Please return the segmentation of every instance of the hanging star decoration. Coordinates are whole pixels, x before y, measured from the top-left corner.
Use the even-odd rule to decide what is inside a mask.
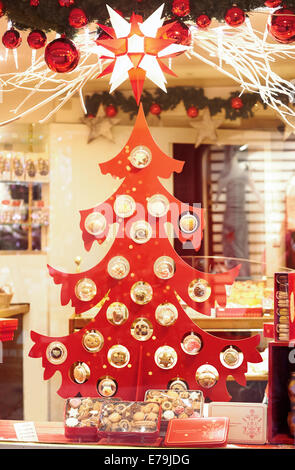
[[[114,142],[113,136],[112,129],[114,125],[119,124],[120,120],[116,118],[110,118],[106,117],[103,105],[99,106],[96,116],[90,116],[92,115],[85,116],[81,118],[81,122],[85,124],[89,129],[88,139],[87,142],[88,144],[100,137],[106,138],[108,140]]]
[[[165,34],[174,24],[173,22],[163,26],[163,18],[161,20],[164,4],[144,21],[141,16],[133,13],[130,19],[130,23],[110,7],[107,6],[112,26],[112,28],[99,24],[100,28],[111,38],[103,39],[97,39],[96,44],[100,47],[101,59],[110,59],[111,61],[99,75],[98,78],[111,73],[110,84],[111,86],[110,93],[114,90],[129,78],[137,104],[139,104],[145,78],[149,79],[166,93],[166,79],[164,73],[176,76],[174,72],[166,65],[163,63],[162,59],[170,58],[188,50],[189,46],[179,44],[175,44],[175,40],[164,38]]]
[[[216,131],[220,126],[223,122],[223,119],[212,119],[209,109],[205,107],[201,121],[191,122],[190,121],[190,125],[197,130],[195,145],[196,149],[203,141],[217,142],[217,133]]]
[[[295,134],[295,118],[291,116],[288,116],[288,122],[287,124],[285,120],[283,121],[284,123],[283,140],[285,141],[293,134]]]

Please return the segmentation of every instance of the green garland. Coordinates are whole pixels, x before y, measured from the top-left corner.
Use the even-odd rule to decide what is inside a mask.
[[[254,115],[255,105],[260,104],[266,109],[266,104],[262,102],[261,98],[259,94],[245,93],[241,96],[243,107],[239,109],[233,109],[231,105],[231,99],[240,95],[237,91],[231,93],[228,99],[218,97],[211,99],[206,97],[202,88],[186,87],[179,86],[167,88],[167,93],[158,89],[153,92],[143,91],[141,101],[146,115],[149,114],[151,105],[156,103],[161,107],[162,111],[174,110],[178,104],[182,103],[187,111],[192,105],[201,110],[208,107],[212,116],[224,111],[226,119],[233,120],[240,118],[248,119]],[[112,95],[107,92],[96,93],[85,96],[85,104],[87,111],[87,115],[95,116],[99,107],[101,104],[105,107],[112,105],[118,109],[128,114],[131,120],[137,113],[138,107],[133,96],[127,96],[116,90]]]
[[[70,9],[59,5],[58,0],[39,0],[39,6],[30,6],[30,0],[3,0],[6,10],[6,15],[12,22],[15,27],[21,30],[28,30],[39,29],[46,32],[53,31],[61,34],[65,34],[69,37],[74,37],[77,31],[68,25],[68,17]],[[161,5],[165,0],[75,0],[74,7],[82,8],[87,16],[89,22],[95,21],[104,24],[109,20],[106,4],[110,5],[114,9],[120,10],[128,19],[133,11],[143,16],[143,18],[147,17]],[[182,19],[185,21],[195,21],[199,15],[205,13],[211,18],[215,18],[220,21],[223,20],[226,12],[233,4],[244,10],[247,13],[264,6],[264,0],[190,0],[190,14]],[[173,17],[172,8],[173,0],[166,0],[164,13],[166,18],[168,19]],[[295,0],[284,0],[283,3],[287,8],[295,8]]]

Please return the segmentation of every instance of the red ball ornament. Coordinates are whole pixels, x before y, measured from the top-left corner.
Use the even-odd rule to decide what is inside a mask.
[[[1,0],[0,3],[0,18],[4,16],[5,12],[5,6],[3,2]]]
[[[36,7],[39,6],[39,0],[30,0],[30,6]]]
[[[242,108],[243,106],[243,102],[240,97],[233,97],[231,100],[231,106],[232,108],[237,110]]]
[[[60,73],[65,73],[70,72],[75,69],[78,64],[80,55],[74,43],[70,40],[66,38],[61,37],[50,42],[46,47],[44,57],[47,64],[50,69],[55,72]]]
[[[281,8],[274,13],[271,18],[271,22],[268,28],[270,33],[278,42],[285,43],[292,43],[295,39],[295,15],[294,11],[285,8]]]
[[[3,34],[2,38],[2,42],[4,46],[8,49],[14,49],[18,48],[21,44],[22,43],[22,39],[18,31],[12,28],[13,29],[8,30]]]
[[[105,112],[107,117],[111,118],[116,116],[118,112],[116,107],[113,105],[108,105]]]
[[[160,115],[160,114],[162,110],[159,104],[155,103],[153,103],[150,108],[150,113],[154,115]]]
[[[226,12],[225,17],[225,21],[229,26],[233,27],[237,27],[244,23],[245,19],[245,14],[243,10],[238,7],[232,7]]]
[[[169,39],[174,40],[176,44],[186,45],[190,45],[192,40],[190,31],[188,27],[182,22],[178,20],[168,20],[164,22],[164,25],[171,24],[172,24],[171,28],[170,28],[164,33],[163,38],[165,39]]]
[[[264,3],[265,6],[271,8],[275,8],[281,5],[282,1],[283,0],[266,0]]]
[[[190,118],[194,118],[198,116],[199,114],[199,109],[194,106],[190,106],[187,110],[187,114]]]
[[[211,23],[211,18],[206,15],[207,14],[202,14],[196,19],[196,23],[198,27],[203,29],[209,27]]]
[[[72,6],[75,2],[75,0],[58,0],[61,7],[68,7]]]
[[[30,47],[31,48],[37,50],[42,48],[45,47],[47,41],[47,37],[45,33],[43,31],[39,30],[34,30],[30,32],[27,38],[27,42]]]
[[[175,16],[182,17],[186,16],[190,14],[190,5],[189,0],[173,0],[172,8],[172,12]]]
[[[80,8],[73,8],[70,13],[69,16],[69,24],[74,28],[78,29],[83,27],[87,25],[88,21],[88,20],[84,11]]]

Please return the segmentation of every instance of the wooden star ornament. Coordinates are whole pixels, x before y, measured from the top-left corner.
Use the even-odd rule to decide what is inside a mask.
[[[119,124],[120,120],[116,118],[108,118],[105,114],[103,106],[101,104],[95,117],[90,115],[84,116],[80,121],[85,124],[89,129],[88,139],[87,142],[88,144],[100,137],[102,137],[110,141],[114,142],[113,136],[112,129],[114,125]]]
[[[220,126],[223,122],[223,119],[212,119],[209,109],[205,107],[202,117],[202,119],[195,122],[190,122],[190,124],[193,128],[197,130],[196,137],[195,145],[196,149],[199,145],[205,141],[216,142],[217,140],[217,135],[216,131]]]

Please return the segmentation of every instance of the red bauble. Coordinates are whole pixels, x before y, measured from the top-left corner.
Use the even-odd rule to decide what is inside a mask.
[[[22,40],[18,31],[12,28],[13,29],[8,30],[3,34],[2,38],[2,42],[5,47],[9,49],[14,49],[18,48],[21,44]]]
[[[269,31],[272,36],[279,42],[284,43],[292,43],[295,39],[295,15],[294,11],[285,8],[281,8],[275,12],[272,16],[271,20],[271,24],[269,26]]]
[[[199,112],[198,108],[197,108],[194,106],[190,106],[187,110],[187,115],[192,118],[194,118],[198,116]]]
[[[3,2],[1,0],[0,2],[0,19],[3,15],[4,17],[5,11],[5,6]]]
[[[172,8],[172,12],[175,16],[182,17],[186,16],[190,14],[190,5],[189,0],[173,0]]]
[[[105,112],[107,117],[111,118],[116,116],[118,112],[116,107],[113,105],[108,105],[106,108]]]
[[[209,27],[209,26],[211,23],[211,18],[206,15],[207,14],[202,14],[196,19],[196,23],[198,27],[203,29]]]
[[[191,34],[189,28],[182,22],[178,20],[169,20],[164,22],[165,26],[170,23],[172,24],[171,28],[170,28],[164,33],[163,38],[166,39],[170,39],[174,40],[176,44],[186,45],[190,45],[191,43]]]
[[[237,109],[237,110],[242,108],[243,106],[243,102],[240,97],[233,97],[231,100],[231,106],[233,109]]]
[[[88,21],[88,20],[84,11],[80,8],[73,8],[70,13],[69,16],[69,25],[77,29],[81,28],[87,25]]]
[[[37,49],[35,50],[45,47],[47,41],[47,37],[45,33],[43,31],[39,30],[34,30],[30,32],[27,38],[27,42],[31,49]]]
[[[245,14],[243,10],[237,7],[232,7],[226,12],[225,17],[225,21],[229,26],[234,27],[235,27],[239,26],[244,23],[245,19]]]
[[[155,115],[159,115],[160,114],[162,110],[159,104],[155,103],[153,103],[150,108],[150,110],[149,110],[151,114]]]
[[[37,7],[39,4],[39,0],[30,0],[30,6]]]
[[[50,69],[55,72],[60,73],[65,73],[70,72],[75,69],[78,64],[79,60],[79,52],[76,47],[74,43],[70,40],[66,38],[58,38],[49,43],[46,47],[44,57],[47,64]]]
[[[281,5],[282,1],[283,0],[266,0],[264,3],[265,6],[271,8],[275,8]]]
[[[75,2],[75,0],[58,0],[61,7],[68,7],[72,6]]]

